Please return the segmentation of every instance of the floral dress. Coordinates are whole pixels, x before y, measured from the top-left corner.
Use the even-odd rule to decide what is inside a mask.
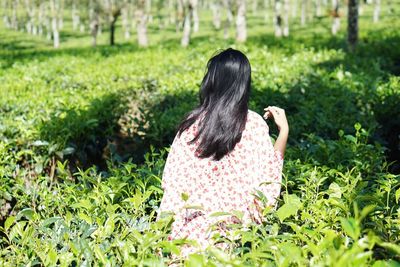
[[[210,244],[213,231],[211,226],[222,221],[220,216],[209,216],[218,212],[239,212],[240,216],[224,216],[224,222],[245,224],[252,221],[258,223],[262,222],[261,212],[262,202],[255,194],[262,192],[265,197],[266,204],[276,208],[276,198],[280,195],[281,185],[281,177],[283,162],[282,154],[274,148],[269,135],[269,128],[262,116],[252,110],[248,110],[247,120],[240,142],[238,142],[233,150],[218,161],[213,160],[212,157],[203,159],[196,156],[195,152],[200,140],[190,145],[186,144],[197,134],[199,120],[193,124],[180,137],[176,135],[171,146],[162,176],[162,186],[164,193],[158,212],[158,219],[163,212],[174,212],[174,218],[169,239],[185,238],[197,241],[201,249],[205,249]],[[181,256],[186,256],[196,250],[194,246],[186,245],[181,252]],[[219,233],[224,234],[222,226]]]

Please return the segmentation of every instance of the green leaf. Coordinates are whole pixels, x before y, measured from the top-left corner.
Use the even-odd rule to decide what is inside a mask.
[[[17,217],[17,221],[18,220],[23,217],[28,218],[26,219],[31,220],[33,217],[35,213],[31,208],[26,208],[22,210],[18,213]]]
[[[41,227],[46,227],[59,220],[63,218],[60,217],[53,217],[46,219],[43,221],[42,220]]]
[[[396,203],[399,203],[400,195],[400,188],[396,190],[395,195]]]
[[[341,187],[336,183],[334,182],[329,185],[329,189],[328,189],[330,193],[329,192],[329,197],[332,198],[336,198],[340,199],[342,194],[341,189]]]
[[[47,265],[52,266],[56,265],[57,259],[57,255],[56,251],[52,248],[49,248],[51,249],[47,252],[47,256],[46,261]]]
[[[345,137],[344,135],[345,139],[353,143],[357,143],[357,138],[351,135],[345,135]]]
[[[115,218],[112,217],[108,218],[104,226],[105,236],[108,236],[112,234],[114,230],[115,226],[114,219]]]
[[[83,208],[87,210],[90,210],[93,206],[90,200],[88,199],[83,199],[81,200],[77,203],[76,203],[69,205],[73,208],[80,209],[78,208]]]
[[[160,246],[164,248],[167,252],[169,251],[175,254],[175,255],[179,255],[180,253],[180,248],[177,246],[172,242],[167,241],[163,241],[159,243]]]
[[[347,218],[347,219],[342,217],[340,219],[343,229],[347,235],[351,237],[354,241],[358,240],[360,233],[360,229],[355,219],[353,218]]]
[[[358,221],[361,221],[369,214],[374,211],[374,210],[376,206],[377,205],[369,205],[365,207],[364,207],[360,214],[358,219],[360,220]]]
[[[211,253],[215,256],[217,260],[224,263],[228,263],[230,259],[229,255],[223,251],[214,247],[210,247],[209,249]]]
[[[79,218],[85,221],[89,224],[92,224],[93,222],[91,218],[92,217],[90,217],[87,215],[81,212],[79,213],[78,214],[78,218]]]
[[[379,260],[375,262],[372,266],[373,267],[399,267],[400,265],[399,263],[393,260],[389,260],[385,261],[383,260]]]
[[[298,196],[294,194],[290,194],[292,195],[287,195],[285,199],[285,204],[278,209],[276,213],[280,221],[282,222],[287,218],[291,216],[296,214],[301,207],[302,205],[300,200]]]
[[[380,246],[389,250],[399,255],[400,255],[400,246],[396,244],[387,242],[383,242],[379,243],[379,245]]]
[[[189,255],[188,259],[185,263],[185,266],[188,267],[200,267],[205,266],[205,263],[204,256],[199,254],[192,254],[190,255]]]
[[[16,218],[15,216],[9,216],[6,220],[4,224],[4,227],[6,231],[10,228],[11,225],[15,222]]]
[[[95,246],[94,247],[94,251],[98,259],[100,259],[101,263],[105,265],[107,263],[106,256],[104,254],[97,245]]]
[[[16,222],[16,223],[11,229],[9,235],[9,240],[13,240],[14,237],[23,237],[24,233],[24,230],[23,230],[27,222],[28,221],[18,221],[20,222]]]
[[[286,242],[279,244],[279,246],[278,246],[282,253],[289,258],[290,258],[291,262],[299,262],[301,259],[302,258],[301,254],[301,250],[299,247],[292,243]]]

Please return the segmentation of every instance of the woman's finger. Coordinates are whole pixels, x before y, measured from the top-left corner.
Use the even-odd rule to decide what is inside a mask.
[[[265,112],[263,117],[266,119],[267,119],[271,116],[271,112],[270,111],[266,111],[268,112]]]

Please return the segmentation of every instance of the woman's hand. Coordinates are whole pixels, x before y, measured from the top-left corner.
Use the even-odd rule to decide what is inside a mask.
[[[289,128],[287,120],[284,109],[274,106],[268,106],[268,107],[264,109],[266,111],[263,117],[266,119],[267,119],[272,116],[280,132],[281,130],[288,132],[289,130]]]
[[[279,130],[279,134],[276,140],[274,145],[274,149],[280,152],[283,158],[285,151],[288,137],[289,129],[288,123],[286,118],[285,111],[282,109],[274,106],[270,106],[264,109],[266,111],[263,117],[267,119],[272,116]]]

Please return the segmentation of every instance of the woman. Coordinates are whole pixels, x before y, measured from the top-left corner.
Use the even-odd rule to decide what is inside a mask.
[[[248,109],[248,105],[251,82],[251,66],[245,55],[239,51],[229,48],[212,57],[207,64],[207,72],[202,81],[200,91],[200,105],[187,114],[179,126],[168,155],[162,178],[162,186],[164,193],[159,210],[158,219],[163,212],[173,212],[174,218],[170,239],[183,238],[195,240],[203,250],[211,243],[211,236],[216,232],[211,230],[217,225],[217,231],[224,236],[227,223],[239,223],[246,224],[252,221],[258,223],[262,222],[263,201],[256,197],[257,191],[263,193],[266,199],[266,204],[275,208],[276,200],[280,193],[283,160],[289,129],[284,110],[273,106],[265,108],[264,118],[272,117],[280,131],[274,146],[269,136],[269,128],[262,116]],[[238,211],[242,216],[225,216],[222,221],[219,217],[209,215],[220,211],[229,212]],[[180,255],[185,256],[194,251],[195,247],[186,245]]]

